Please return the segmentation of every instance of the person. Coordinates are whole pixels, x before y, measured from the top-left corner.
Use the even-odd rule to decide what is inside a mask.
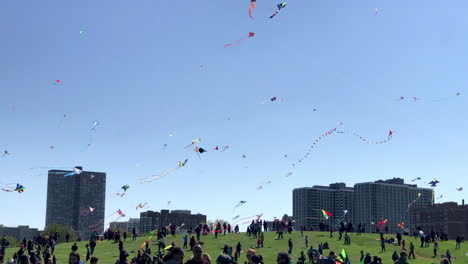
[[[449,250],[447,249],[446,251],[445,258],[448,259],[449,263],[451,264],[452,263],[451,260],[451,255]]]
[[[186,249],[188,246],[188,237],[186,234],[183,238],[183,249]]]
[[[433,249],[434,255],[433,257],[436,257],[437,256],[437,252],[439,247],[439,245],[437,241],[434,243],[434,245]]]
[[[80,257],[79,253],[73,250],[72,251],[69,255],[69,264],[75,264],[79,263],[80,259]]]
[[[401,251],[400,254],[400,258],[395,262],[393,263],[396,264],[409,264],[409,262],[407,260],[407,255],[406,251]]]
[[[190,243],[189,244],[191,249],[189,250],[193,250],[193,248],[196,244],[195,238],[193,235],[190,239]]]
[[[305,241],[305,247],[308,248],[308,246],[309,240],[307,235],[306,234]]]
[[[306,258],[304,252],[305,251],[301,251],[300,256],[297,263],[298,264],[300,263],[305,264],[306,260]]]
[[[165,248],[165,239],[164,235],[160,233],[160,237],[158,245],[158,252],[160,252],[162,251],[160,250]]]
[[[203,250],[201,245],[198,244],[193,247],[193,256],[184,264],[208,264],[208,263],[203,257]]]
[[[90,246],[90,254],[93,255],[94,253],[94,252],[96,245],[96,241],[92,239],[89,244]]]
[[[411,257],[412,255],[414,260],[415,258],[414,247],[415,249],[413,242],[410,242],[410,252],[408,258],[409,260]]]
[[[462,237],[458,236],[456,238],[456,250],[461,248],[461,238]]]
[[[210,255],[209,255],[206,253],[205,252],[202,256],[202,258],[207,262],[205,263],[211,264],[211,259]]]
[[[277,259],[277,264],[289,264],[290,262],[290,258],[288,253],[284,252],[280,252],[279,254],[278,252]]]
[[[90,264],[98,264],[98,260],[100,260],[96,257],[92,257],[90,260]]]
[[[127,232],[124,232],[123,234],[124,242],[126,242],[127,234]]]
[[[236,245],[235,260],[236,262],[240,256],[242,250],[242,246],[240,242],[239,241],[237,245]]]
[[[392,256],[392,258],[393,262],[397,261],[399,258],[399,257],[396,251],[395,250]]]
[[[263,249],[264,245],[264,232],[261,232],[260,235],[261,243],[260,245]]]
[[[292,254],[293,247],[293,243],[291,238],[289,238],[288,243],[288,254]]]
[[[246,256],[247,262],[244,263],[247,264],[254,264],[253,260],[252,262],[252,257],[256,255],[256,253],[255,249],[251,248],[249,248],[246,253]]]
[[[76,243],[74,243],[74,244],[71,248],[71,250],[76,252],[78,249],[78,247]]]
[[[175,247],[171,247],[168,251],[169,251],[163,258],[163,260],[164,264],[182,264],[185,255],[183,249],[180,248],[176,246]]]
[[[68,232],[65,237],[67,244],[69,241],[70,235]]]
[[[251,261],[251,264],[264,264],[262,260],[262,257],[258,255],[254,255],[250,257]]]
[[[441,258],[440,264],[450,264],[449,260],[447,258],[443,258],[442,260]]]
[[[132,237],[133,241],[135,241],[137,237],[136,229],[137,228],[133,227],[132,232]]]
[[[385,251],[385,239],[383,238],[382,237],[380,241],[381,247],[381,253],[384,253]]]
[[[127,258],[129,255],[125,250],[121,250],[120,253],[119,258],[119,262],[117,263],[122,264],[127,264]]]
[[[217,257],[216,262],[216,264],[230,264],[232,260],[230,256],[226,254],[221,254]]]
[[[87,263],[89,261],[91,257],[90,256],[90,249],[88,244],[85,245],[87,251],[86,258]]]

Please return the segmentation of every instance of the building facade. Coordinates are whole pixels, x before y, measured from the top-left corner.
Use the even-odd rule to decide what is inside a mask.
[[[335,183],[328,186],[318,186],[299,188],[293,189],[293,213],[296,228],[299,228],[303,226],[307,229],[313,228],[317,229],[320,223],[324,223],[333,226],[337,226],[341,221],[348,222],[352,219],[354,192],[353,188],[347,187],[345,183]],[[332,213],[333,216],[327,220],[324,218],[321,210],[325,210]]]
[[[128,221],[124,221],[126,222],[110,222],[109,224],[109,228],[113,231],[120,231],[121,233],[126,232],[128,232]]]
[[[448,235],[448,239],[454,239],[458,236],[468,237],[468,207],[463,201],[461,206],[454,202],[446,202],[448,203],[434,204],[433,206],[425,208],[419,208],[412,210],[412,219],[414,227],[420,227],[426,234],[430,234],[433,231],[440,234],[442,232]]]
[[[25,238],[28,240],[33,239],[33,237],[39,235],[40,233],[37,228],[31,228],[28,226],[8,227],[6,227],[2,225],[0,225],[0,236],[7,235],[5,236],[10,236],[18,240],[19,241],[23,240]]]
[[[134,227],[137,234],[141,233],[140,232],[140,219],[138,218],[130,218],[129,221],[117,222],[110,222],[109,227],[111,230],[115,231],[126,232],[130,234],[132,233]]]
[[[173,224],[177,226],[182,226],[182,224],[187,228],[194,228],[198,225],[202,223],[206,223],[206,215],[198,214],[191,214],[191,210],[171,210],[173,211],[165,210],[161,210],[161,212],[149,211],[140,213],[140,233],[148,233],[154,230]]]
[[[106,173],[82,171],[82,167],[75,167],[83,172],[67,178],[63,176],[73,171],[51,170],[48,173],[47,206],[46,213],[46,227],[52,224],[58,224],[71,227],[81,239],[88,239],[93,231],[100,233],[104,231],[105,200],[106,184]],[[93,212],[88,208],[94,208]]]
[[[359,183],[355,184],[354,189],[354,201],[353,224],[365,224],[366,232],[376,232],[378,223],[385,220],[389,221],[384,225],[380,226],[380,229],[388,228],[388,232],[405,232],[397,226],[399,222],[405,222],[406,231],[411,232],[413,226],[410,215],[412,211],[418,208],[426,208],[431,206],[433,202],[433,190],[428,188],[419,188],[415,185],[405,184],[403,179],[397,178],[386,180],[381,180],[373,182]]]

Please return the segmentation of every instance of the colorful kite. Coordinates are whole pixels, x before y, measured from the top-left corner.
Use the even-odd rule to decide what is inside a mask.
[[[245,36],[244,36],[235,43],[236,44],[231,43],[225,44],[224,47],[225,48],[235,45],[238,45],[246,39],[252,37],[254,37],[255,33],[251,32],[249,32],[249,34]]]
[[[147,244],[151,241],[152,238],[155,234],[157,237],[158,233],[157,230],[154,230],[150,232],[150,235],[145,241],[139,248],[139,250],[143,249],[146,245]]]
[[[73,172],[68,173],[64,175],[64,178],[66,178],[81,174],[82,172],[82,170],[77,168],[76,166],[74,169],[73,167]]]
[[[428,183],[429,185],[430,183],[431,187],[436,187],[438,183],[441,183],[436,179],[434,179],[434,180]]]
[[[408,204],[408,209],[406,210],[409,210],[411,205],[413,204],[420,199],[422,194],[420,193],[418,193],[418,197],[414,200]]]
[[[229,150],[229,146],[224,146],[222,151],[220,152],[223,152],[227,150],[228,148]]]
[[[386,224],[388,221],[388,219],[386,219],[377,223],[377,227],[381,228],[380,229],[384,228]]]
[[[255,7],[256,3],[256,0],[251,0],[251,4],[249,10],[249,16],[253,21],[254,19],[252,15],[252,12]]]
[[[54,84],[56,85],[61,83],[61,80],[55,80]]]
[[[460,187],[455,189],[458,191],[462,191],[463,189],[463,187]]]
[[[324,217],[324,218],[328,220],[330,216],[331,218],[332,214],[332,213],[329,212],[322,209],[321,211]]]
[[[4,187],[6,188],[1,188],[3,191],[8,192],[14,192],[23,193],[26,189],[25,187],[18,183],[19,184],[5,184]]]
[[[311,152],[314,148],[319,142],[321,139],[327,136],[332,134],[332,133],[336,132],[337,128],[334,128],[323,134],[314,141],[314,142],[309,148],[308,152],[302,158],[298,160],[290,166],[294,167],[299,163],[300,163],[309,156]]]
[[[123,197],[126,193],[126,191],[131,187],[127,184],[123,186],[118,190],[122,189],[123,191],[123,193],[118,192],[117,194],[116,192],[116,196],[118,196]]]
[[[119,210],[113,213],[107,217],[99,221],[95,224],[88,226],[90,228],[94,228],[94,229],[90,231],[96,231],[101,230],[108,224],[105,224],[106,220],[111,219],[111,218],[115,218],[114,220],[115,221],[126,216],[119,208]],[[116,219],[115,216],[115,215],[119,215],[118,216]],[[111,222],[113,222],[112,220]]]
[[[205,152],[207,152],[206,150],[200,147],[195,147],[194,150],[196,152],[200,159],[201,159],[200,153],[201,154]]]
[[[92,214],[94,212],[95,208],[89,207],[89,208],[81,210],[80,212],[80,216],[85,216],[89,214]]]
[[[285,3],[287,2],[283,2],[283,3],[277,5],[277,9],[274,14],[270,16],[270,19],[274,17],[279,13],[281,9],[285,8],[287,4]]]

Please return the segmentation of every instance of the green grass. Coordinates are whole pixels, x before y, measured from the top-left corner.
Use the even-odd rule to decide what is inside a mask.
[[[328,254],[331,249],[338,255],[343,247],[345,248],[352,263],[355,264],[359,263],[360,251],[381,257],[384,264],[393,263],[390,258],[394,250],[399,253],[400,247],[387,244],[386,253],[380,253],[380,243],[378,234],[363,234],[358,236],[354,234],[351,235],[351,246],[345,246],[343,245],[344,241],[338,241],[336,232],[334,238],[330,238],[328,232],[304,232],[304,237],[309,235],[309,246],[312,245],[317,249],[318,244],[327,241],[330,246],[330,250],[324,250],[324,254]],[[288,251],[288,239],[292,238],[294,243],[292,258],[295,264],[300,254],[300,251],[307,253],[304,242],[304,238],[301,237],[300,232],[296,231],[291,234],[285,234],[283,240],[275,240],[276,234],[272,232],[265,232],[265,239],[264,248],[257,249],[257,253],[263,255],[265,264],[271,264],[276,262],[276,254],[281,251]],[[227,244],[235,250],[235,246],[240,240],[243,252],[249,247],[256,247],[256,239],[248,237],[243,233],[241,234],[229,234],[225,236],[221,234],[215,240],[214,235],[202,236],[201,240],[205,243],[204,248],[204,252],[210,255],[214,264],[216,258],[222,251],[224,244]],[[118,258],[118,244],[112,242],[104,241],[97,244],[95,254],[100,260],[100,264],[113,264]],[[409,261],[413,264],[438,264],[441,257],[432,258],[433,245],[427,248],[419,248],[419,239],[405,236],[408,249],[410,241],[414,243],[416,254],[423,258]],[[468,263],[468,243],[462,244],[462,250],[455,250],[455,241],[440,242],[439,252],[439,256],[449,249],[452,256],[457,258],[453,263]],[[57,258],[57,263],[62,264],[68,263],[68,254],[73,243],[61,243],[56,247],[55,254]],[[137,241],[127,240],[123,247],[130,253],[129,261],[135,256],[138,248],[144,241],[148,237],[139,237]],[[166,240],[166,245],[168,245],[173,241],[180,246],[182,245],[182,237],[178,235],[174,238],[168,236]],[[78,251],[82,256],[82,261],[85,261],[86,250],[85,246],[86,242],[78,242],[79,249]],[[154,236],[150,245],[153,254],[157,251],[157,240]],[[9,248],[6,255],[10,258],[18,249],[16,248]],[[242,254],[239,262],[242,263],[246,260],[244,252]],[[186,255],[185,260],[187,260],[192,254],[186,250]]]

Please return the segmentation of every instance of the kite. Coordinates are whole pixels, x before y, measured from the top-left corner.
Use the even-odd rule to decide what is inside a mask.
[[[270,16],[270,19],[274,17],[279,13],[281,9],[285,8],[287,4],[285,3],[287,2],[283,2],[283,3],[277,5],[277,9],[274,14]]]
[[[234,206],[233,210],[236,210],[234,209],[240,206],[243,205],[248,201],[239,201],[236,206]],[[242,220],[241,218],[240,220]]]
[[[298,160],[290,166],[294,167],[299,163],[300,163],[310,155],[310,153],[319,141],[323,138],[327,136],[332,134],[332,133],[336,132],[337,128],[334,128],[323,134],[314,141],[314,142],[309,148],[308,152],[302,158]]]
[[[356,133],[345,131],[337,131],[337,133],[342,134],[351,134],[354,136],[359,137],[362,141],[367,143],[370,144],[382,144],[387,142],[391,140],[394,132],[396,132],[390,129],[387,138],[388,139],[377,141],[372,141]]]
[[[169,207],[171,205],[171,201],[168,201],[167,203],[167,207]]]
[[[241,216],[239,215],[236,216],[232,218],[233,221],[239,218]]]
[[[80,34],[84,34],[86,32],[84,30],[80,30],[79,32]]]
[[[254,19],[252,15],[252,12],[255,7],[256,3],[256,0],[251,0],[251,4],[249,10],[249,16],[253,21]]]
[[[64,178],[66,178],[81,174],[82,172],[82,170],[77,168],[76,166],[74,169],[73,167],[73,172],[68,173],[64,175]]]
[[[411,205],[420,199],[422,194],[420,193],[418,193],[418,198],[417,198],[413,201],[408,204],[408,209],[406,210],[409,210]]]
[[[243,158],[246,158],[246,155],[242,155]]]
[[[144,204],[141,203],[136,206],[136,210],[146,208],[145,206],[147,205],[146,201]]]
[[[339,226],[341,223],[342,221],[343,223],[345,216],[346,218],[346,214],[349,212],[346,208],[346,210],[343,210],[343,215],[335,220],[335,226]]]
[[[198,138],[191,141],[193,142],[189,145],[185,147],[185,149],[190,147],[196,144],[197,143],[201,142],[202,139],[200,138]]]
[[[322,209],[321,211],[323,215],[325,218],[325,219],[329,220],[327,219],[332,216],[332,213],[326,211]]]
[[[51,151],[52,150],[55,150],[55,146],[50,146]]]
[[[9,155],[12,154],[6,150],[4,150],[4,153],[2,157],[6,157],[4,156]]]
[[[139,248],[140,250],[144,248],[146,245],[147,244],[148,244],[154,235],[158,235],[158,234],[157,230],[154,230],[150,232],[150,235],[145,241]]]
[[[421,180],[421,177],[417,177],[417,178],[410,180],[413,182],[417,180]]]
[[[458,191],[462,191],[463,189],[463,187],[460,187],[455,189]]]
[[[100,124],[99,121],[94,121],[93,124],[92,128],[90,129],[89,136],[89,141],[88,146],[89,148],[92,144],[94,140],[95,135],[97,131],[96,127]]]
[[[437,184],[440,183],[437,179],[434,179],[434,180],[428,183],[429,185],[430,183],[431,187],[436,187]]]
[[[374,10],[374,15],[377,16],[379,12],[379,10],[380,9],[376,8]]]
[[[119,194],[122,198],[126,193],[126,191],[131,187],[127,184],[123,186],[119,189],[122,189],[123,191],[123,193],[116,193],[116,196],[119,196]]]
[[[142,179],[140,183],[146,183],[154,181],[159,179],[163,177],[168,175],[174,171],[180,168],[185,166],[185,165],[188,161],[188,159],[187,158],[184,162],[180,162],[179,160],[179,163],[177,167],[168,169],[162,173],[158,175],[154,175],[148,178],[144,179]]]
[[[58,127],[59,128],[60,128],[64,120],[65,120],[67,116],[65,113],[59,122]]]
[[[92,214],[95,209],[96,208],[89,207],[89,208],[81,210],[80,212],[80,216],[84,216],[90,214]]]
[[[440,196],[436,198],[438,200],[444,197],[442,196],[444,195],[440,195]]]
[[[277,98],[275,97],[273,97],[269,100],[273,102],[277,100]]]
[[[60,81],[62,80],[55,80],[54,84],[56,85],[62,82]]]
[[[288,177],[292,176],[293,173],[292,172],[288,172],[286,175],[286,177]]]
[[[226,151],[229,147],[230,146],[224,146],[222,151],[220,152],[222,152]]]
[[[165,144],[163,146],[163,150],[169,145]]]
[[[377,223],[377,227],[381,228],[385,227],[385,226],[388,221],[388,219],[386,219]]]
[[[200,159],[201,159],[200,153],[201,154],[205,152],[207,152],[206,150],[200,147],[195,147],[194,150],[196,152]]]
[[[23,193],[26,189],[25,187],[18,183],[15,187],[15,184],[4,184],[5,188],[1,188],[3,191],[8,192],[14,192]]]
[[[102,230],[106,225],[105,223],[107,219],[114,218],[117,213],[118,215],[118,217],[113,221],[117,221],[117,220],[126,216],[119,208],[119,210],[113,213],[107,217],[97,222],[96,224],[88,226],[90,228],[94,228],[94,229],[90,231],[95,231]],[[111,222],[113,222],[112,220]]]
[[[249,34],[244,36],[235,43],[236,44],[231,43],[225,44],[224,47],[225,48],[236,45],[238,45],[246,39],[252,37],[254,37],[255,33],[251,32],[249,32]]]

